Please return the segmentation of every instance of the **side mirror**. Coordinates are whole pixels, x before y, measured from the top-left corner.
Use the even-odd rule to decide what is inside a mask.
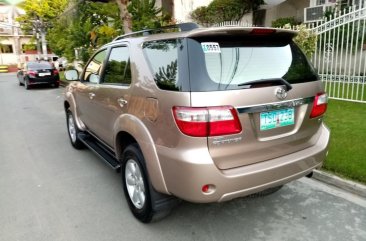
[[[64,72],[65,79],[69,81],[72,81],[79,80],[79,74],[77,70],[73,69],[72,70],[68,70]]]
[[[94,84],[98,84],[99,82],[99,75],[93,73],[91,74],[90,74],[89,78],[89,82]]]

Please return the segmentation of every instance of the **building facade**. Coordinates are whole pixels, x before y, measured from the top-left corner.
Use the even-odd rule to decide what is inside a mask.
[[[256,12],[247,14],[242,18],[242,22],[248,25],[263,26],[270,27],[273,21],[280,18],[294,17],[296,21],[308,23],[311,22],[318,22],[323,19],[325,11],[336,8],[340,9],[341,6],[349,6],[360,7],[364,6],[365,0],[264,0],[265,4],[261,5],[260,9]],[[170,13],[177,22],[184,22],[193,21],[190,17],[190,13],[197,8],[201,6],[207,6],[214,0],[203,0],[199,1],[191,0],[158,0],[157,5]]]
[[[36,41],[33,40],[33,33],[25,33],[21,31],[19,23],[16,22],[16,18],[21,15],[26,13],[25,11],[13,4],[10,4],[6,2],[0,2],[0,65],[17,66],[21,63],[28,61],[35,60],[40,57],[40,50],[37,51],[37,46]],[[53,56],[50,53],[49,56]]]
[[[293,17],[300,22],[304,22],[304,8],[309,7],[310,0],[264,0],[265,4],[262,5],[256,13],[252,13],[246,14],[241,21],[249,25],[266,26],[271,26],[271,22],[279,18],[288,17]],[[203,0],[199,1],[191,0],[161,0],[157,1],[157,5],[163,7],[166,11],[170,13],[177,22],[184,22],[193,21],[190,17],[190,13],[197,8],[201,6],[206,6],[210,4],[213,0]]]

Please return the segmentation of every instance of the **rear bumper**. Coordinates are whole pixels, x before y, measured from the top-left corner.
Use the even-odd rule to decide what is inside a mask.
[[[34,85],[51,84],[56,84],[60,82],[59,78],[53,77],[49,78],[29,78],[28,84],[30,85]]]
[[[330,132],[323,124],[319,130],[320,134],[318,139],[315,145],[300,151],[284,156],[263,162],[241,167],[224,170],[219,170],[215,165],[210,157],[207,148],[203,148],[195,149],[189,152],[176,150],[175,152],[165,147],[157,146],[158,154],[167,188],[170,193],[184,200],[201,203],[216,202],[221,202],[244,196],[264,190],[268,188],[278,186],[302,177],[312,172],[313,169],[320,168],[326,156],[328,148]],[[209,193],[202,193],[202,186],[208,184],[215,186]]]

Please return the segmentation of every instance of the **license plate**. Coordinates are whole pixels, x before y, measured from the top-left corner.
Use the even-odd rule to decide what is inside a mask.
[[[37,75],[42,76],[50,76],[52,74],[50,73],[40,73]]]
[[[264,112],[260,113],[260,130],[269,130],[274,128],[286,126],[295,124],[294,123],[294,108],[288,108],[290,109],[277,110],[268,112]]]

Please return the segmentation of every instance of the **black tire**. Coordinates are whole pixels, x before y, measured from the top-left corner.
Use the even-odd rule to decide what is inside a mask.
[[[75,122],[74,116],[70,110],[67,110],[66,113],[66,118],[68,135],[70,139],[71,145],[76,149],[82,149],[85,147],[83,143],[79,140],[78,135],[81,131],[78,128]]]
[[[150,192],[149,187],[149,181],[147,178],[146,171],[144,166],[145,162],[144,158],[137,144],[132,144],[127,147],[124,151],[123,155],[122,172],[122,182],[125,195],[127,201],[130,209],[133,215],[140,221],[144,223],[148,223],[152,220],[154,212],[153,212]],[[137,181],[135,186],[136,190],[139,189],[144,193],[144,200],[133,201],[129,193],[128,186],[134,186],[127,183],[127,178],[132,177],[134,174],[129,175],[129,165],[134,166],[140,173],[140,179],[133,181]],[[135,202],[140,202],[140,206]],[[143,182],[141,186],[141,181]],[[140,187],[137,185],[140,184]],[[138,174],[134,176],[136,177]]]
[[[24,79],[24,86],[27,91],[28,89],[29,91],[30,87],[28,83],[27,79]]]
[[[138,145],[135,143],[130,145],[125,149],[123,153],[122,168],[122,182],[123,188],[127,202],[132,213],[138,220],[144,223],[148,223],[162,219],[170,213],[171,209],[177,205],[179,200],[173,197],[162,194],[155,191],[150,182],[148,177],[144,158],[142,153]],[[131,197],[131,186],[135,186],[136,189],[143,189],[143,194],[139,197],[144,196],[143,202],[137,202],[142,200],[133,201]],[[127,178],[134,176],[129,170],[130,165],[134,165],[135,170],[139,169],[141,179],[137,178],[139,175],[135,175],[135,178],[130,179],[135,185],[128,184]],[[166,205],[156,205],[156,203],[163,203]]]

